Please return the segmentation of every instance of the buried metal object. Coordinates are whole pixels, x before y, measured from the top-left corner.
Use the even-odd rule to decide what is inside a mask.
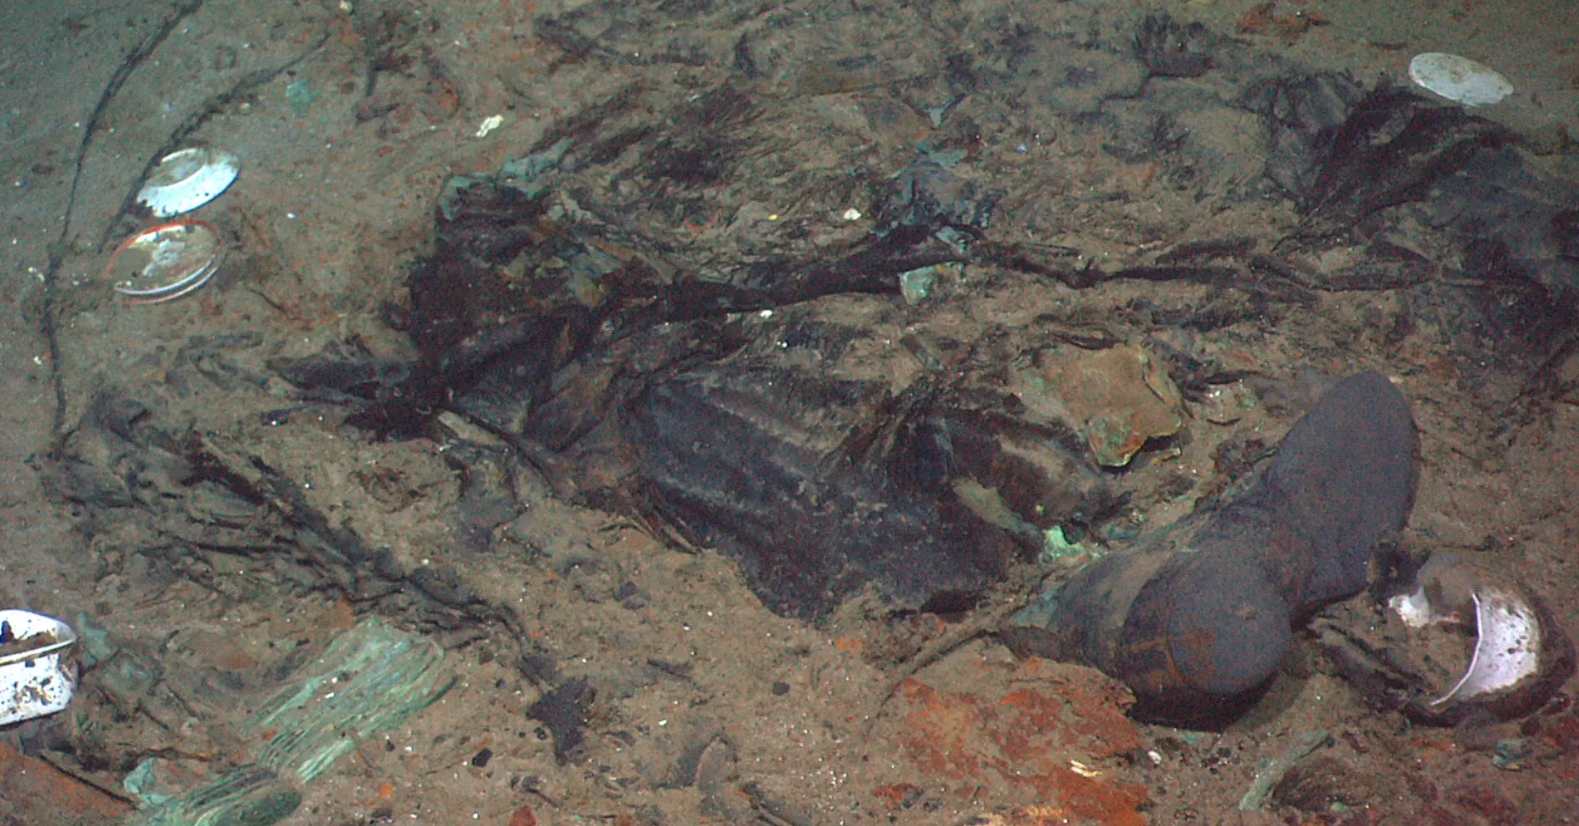
[[[1404,528],[1416,488],[1415,429],[1406,400],[1387,378],[1368,372],[1339,382],[1293,428],[1266,469],[1217,507],[1203,509],[1130,551],[1097,559],[1038,597],[999,632],[1015,653],[1087,663],[1126,683],[1136,695],[1138,717],[1170,722],[1213,722],[1231,717],[1261,694],[1293,642],[1293,631],[1323,606],[1366,589],[1374,550]]]

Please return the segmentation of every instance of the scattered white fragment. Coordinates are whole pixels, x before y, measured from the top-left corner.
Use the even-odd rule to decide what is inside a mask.
[[[860,219],[863,215],[861,211],[852,207],[843,212],[841,218],[846,221],[855,221]]]
[[[1503,75],[1487,66],[1457,55],[1437,52],[1417,54],[1409,64],[1409,76],[1414,83],[1454,102],[1471,107],[1495,104],[1501,101],[1514,91],[1512,83]]]
[[[1103,773],[1099,770],[1095,769],[1080,761],[1071,759],[1069,762],[1071,770],[1080,775],[1087,778],[1101,778]]]
[[[1440,620],[1433,613],[1429,599],[1423,587],[1417,585],[1411,592],[1395,595],[1388,599],[1387,604],[1402,621],[1412,628],[1422,628]]]
[[[477,138],[482,138],[502,125],[504,120],[502,114],[495,114],[484,119],[480,124],[475,136]]]

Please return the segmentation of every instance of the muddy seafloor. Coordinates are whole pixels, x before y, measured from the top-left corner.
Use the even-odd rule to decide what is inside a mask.
[[[152,759],[169,793],[195,788],[256,756],[240,721],[328,641],[371,614],[440,642],[456,682],[439,701],[358,747],[310,785],[288,823],[962,823],[989,816],[1013,823],[1563,823],[1578,820],[1579,718],[1572,681],[1525,721],[1426,726],[1366,701],[1310,644],[1300,643],[1262,702],[1220,732],[1134,724],[1123,686],[1083,666],[1019,660],[987,636],[967,642],[886,694],[908,659],[969,617],[893,613],[867,594],[814,623],[772,614],[752,592],[734,561],[617,507],[595,508],[537,473],[478,459],[510,453],[456,415],[426,437],[381,439],[345,424],[356,398],[304,398],[280,368],[314,356],[413,361],[407,279],[433,248],[436,198],[449,175],[489,172],[564,135],[607,150],[554,183],[567,225],[598,227],[605,250],[721,275],[780,254],[805,263],[866,244],[920,146],[992,210],[982,236],[1017,255],[972,262],[915,302],[894,291],[829,297],[730,323],[747,335],[795,321],[862,330],[827,370],[905,388],[927,372],[917,350],[952,361],[964,383],[1035,396],[1035,353],[1069,339],[1130,341],[1163,353],[1181,385],[1210,374],[1254,401],[1228,414],[1193,396],[1185,429],[1102,476],[1127,502],[1099,526],[1120,539],[1167,525],[1247,471],[1234,456],[1276,443],[1329,377],[1378,369],[1404,390],[1420,429],[1421,486],[1404,544],[1457,552],[1545,594],[1557,625],[1577,629],[1573,455],[1579,434],[1570,339],[1574,285],[1532,276],[1497,282],[1461,238],[1444,235],[1423,191],[1307,245],[1284,243],[1309,225],[1266,119],[1244,100],[1256,84],[1340,70],[1366,91],[1403,78],[1411,53],[1452,50],[1498,64],[1520,91],[1483,114],[1518,138],[1500,149],[1542,180],[1574,182],[1579,40],[1554,7],[1474,4],[1279,4],[1267,18],[1246,4],[826,5],[318,2],[266,6],[210,2],[7,9],[4,273],[5,519],[0,604],[89,622],[157,675],[129,686],[91,668],[71,712],[5,732],[0,823],[107,823],[130,807],[123,777]],[[176,302],[135,306],[117,297],[100,273],[114,244],[143,220],[124,211],[146,168],[174,139],[230,148],[244,164],[238,183],[195,215],[216,225],[231,249],[215,281]],[[1263,763],[1321,729],[1331,733],[1259,812],[1238,808]],[[553,686],[588,686],[575,711],[584,742],[527,714]],[[1165,278],[1158,256],[1197,241],[1210,277]],[[1414,253],[1368,282],[1377,237]]]

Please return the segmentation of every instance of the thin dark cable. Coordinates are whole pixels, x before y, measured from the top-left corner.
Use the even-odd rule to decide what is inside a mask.
[[[83,130],[59,235],[51,246],[47,268],[44,274],[44,296],[41,325],[49,351],[52,384],[56,402],[52,426],[57,442],[63,437],[67,404],[58,335],[57,315],[59,292],[59,274],[68,248],[72,217],[86,157],[103,115],[130,75],[172,33],[182,20],[199,10],[206,0],[191,0],[176,7],[172,15],[128,54],[106,85]]]

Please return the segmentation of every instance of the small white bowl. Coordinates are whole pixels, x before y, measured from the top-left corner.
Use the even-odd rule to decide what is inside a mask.
[[[224,250],[221,236],[212,225],[203,221],[187,219],[151,227],[123,241],[111,256],[104,272],[115,290],[141,303],[166,301],[187,294],[207,282],[222,263]]]
[[[77,633],[64,621],[22,610],[0,610],[0,621],[15,641],[0,646],[0,727],[53,713],[65,709],[74,695],[77,683],[74,663],[66,658],[67,651],[77,640]]]
[[[239,159],[230,153],[205,147],[189,147],[163,157],[138,194],[138,202],[150,209],[156,217],[170,217],[191,211],[208,203],[225,191],[239,175]]]

